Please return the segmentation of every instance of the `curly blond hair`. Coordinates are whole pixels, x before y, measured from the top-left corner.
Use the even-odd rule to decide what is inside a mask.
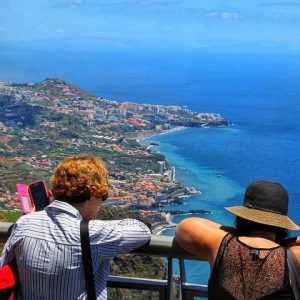
[[[108,172],[102,161],[94,156],[85,155],[83,156],[75,156],[67,158],[60,163],[55,170],[51,180],[52,192],[55,199],[68,202],[83,202],[93,197],[102,197],[103,200],[107,197],[109,188],[108,179]]]

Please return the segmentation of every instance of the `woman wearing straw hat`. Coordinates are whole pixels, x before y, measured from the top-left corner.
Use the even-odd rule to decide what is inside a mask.
[[[289,269],[287,263],[287,248],[291,249],[300,265],[300,241],[296,239],[287,246],[284,241],[288,235],[288,230],[299,230],[298,226],[287,216],[288,204],[288,193],[281,184],[269,181],[261,180],[250,183],[245,192],[244,201],[241,206],[227,207],[226,209],[237,216],[235,229],[229,229],[209,220],[200,218],[190,218],[183,220],[176,228],[176,238],[179,244],[186,250],[209,262],[211,267],[211,273],[208,285],[209,299],[294,299],[289,277]]]

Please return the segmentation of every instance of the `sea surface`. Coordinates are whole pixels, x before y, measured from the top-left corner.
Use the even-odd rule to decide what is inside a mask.
[[[190,52],[180,53],[119,51],[115,50],[109,51],[77,52],[42,50],[16,48],[8,49],[0,48],[0,81],[25,82],[37,82],[49,77],[59,77],[77,85],[99,96],[120,101],[129,100],[141,103],[185,105],[195,111],[220,113],[227,118],[231,125],[227,127],[215,128],[190,128],[181,131],[154,137],[145,141],[149,143],[154,141],[159,144],[155,150],[164,154],[169,162],[176,167],[176,180],[200,190],[201,194],[186,199],[183,205],[172,205],[171,209],[209,209],[213,214],[203,216],[212,220],[229,225],[233,224],[234,218],[222,207],[242,203],[245,187],[252,181],[258,179],[269,179],[282,183],[289,192],[290,198],[289,215],[296,223],[300,224],[300,157],[300,56],[273,55],[209,54]],[[208,267],[206,263],[198,264],[187,262],[188,280],[200,283],[207,283]],[[189,216],[184,215],[173,217],[176,223]],[[175,231],[169,230],[163,233],[171,236]]]

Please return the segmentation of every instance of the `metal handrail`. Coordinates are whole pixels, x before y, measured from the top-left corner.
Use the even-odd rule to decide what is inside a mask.
[[[165,257],[179,258],[197,260],[201,260],[200,258],[188,252],[181,248],[174,237],[166,236],[160,235],[162,236],[158,236],[152,235],[150,242],[139,248],[131,252],[142,255]],[[5,242],[8,238],[13,226],[13,223],[5,222],[0,222],[0,242]]]
[[[181,258],[195,260],[201,260],[200,258],[188,252],[181,248],[175,238],[170,236],[166,236],[162,235],[158,236],[153,235],[151,238],[150,242],[137,249],[134,250],[133,253],[144,255],[156,256],[163,257]]]
[[[135,254],[152,256],[165,257],[168,259],[167,272],[167,280],[154,279],[132,278],[116,276],[109,276],[108,287],[117,288],[135,289],[142,290],[155,291],[159,293],[159,300],[168,300],[172,299],[172,290],[173,272],[172,265],[173,259],[179,259],[180,271],[180,286],[182,298],[184,300],[194,299],[194,297],[202,297],[207,298],[207,286],[204,285],[188,283],[186,279],[184,259],[195,260],[201,260],[201,259],[181,248],[174,237],[166,236],[152,236],[150,242],[131,252]],[[0,222],[0,242],[4,242],[8,239],[14,223],[5,222]]]

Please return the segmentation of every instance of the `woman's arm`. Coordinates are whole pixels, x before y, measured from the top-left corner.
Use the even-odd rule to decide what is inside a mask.
[[[192,253],[196,255],[205,260],[207,260],[213,265],[220,245],[223,238],[229,230],[219,224],[206,219],[198,218],[187,218],[178,224],[176,231],[176,239],[181,247],[187,251]]]

